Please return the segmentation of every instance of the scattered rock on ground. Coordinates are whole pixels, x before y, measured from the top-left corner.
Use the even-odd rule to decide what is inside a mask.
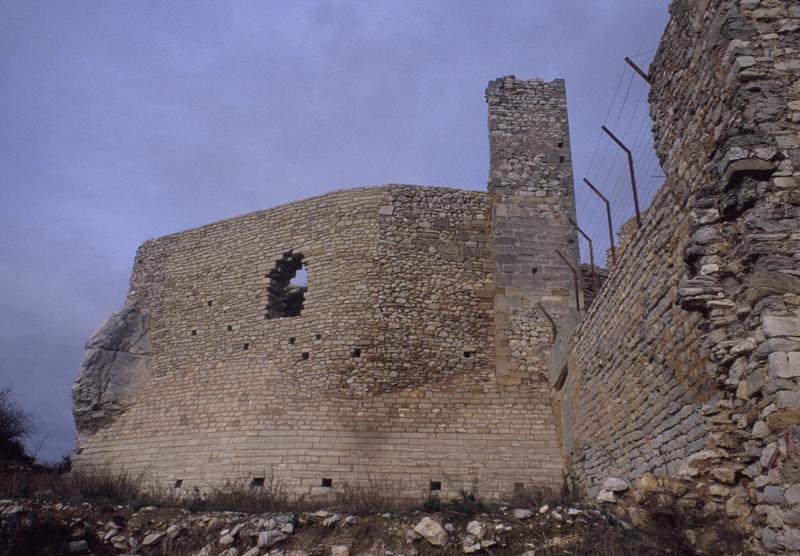
[[[443,527],[436,521],[428,517],[424,517],[413,529],[417,533],[429,543],[435,546],[443,546],[447,541],[447,534]]]

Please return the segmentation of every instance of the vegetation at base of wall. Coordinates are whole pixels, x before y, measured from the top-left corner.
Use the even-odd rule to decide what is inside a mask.
[[[389,483],[381,484],[374,482],[369,475],[364,482],[358,483],[344,482],[341,488],[334,491],[331,498],[331,507],[340,512],[358,515],[377,514],[406,511],[415,507],[418,503],[407,495],[402,483]]]
[[[28,463],[33,463],[33,457],[25,450],[24,441],[35,433],[36,425],[33,416],[21,408],[14,398],[10,387],[5,387],[0,390],[0,462],[7,461],[12,461]]]
[[[203,495],[196,493],[183,497],[173,495],[161,496],[162,504],[183,507],[192,511],[235,511],[249,513],[262,513],[295,511],[306,506],[304,497],[295,495],[279,481],[270,476],[265,479],[264,484],[258,487],[254,487],[238,482],[214,489]]]
[[[626,554],[659,554],[690,555],[697,554],[698,538],[702,537],[727,554],[742,554],[743,538],[729,527],[721,516],[705,515],[699,510],[683,507],[655,496],[640,503],[640,517],[635,525],[624,521],[607,512],[584,507],[545,488],[518,489],[506,502],[486,501],[481,498],[476,485],[468,489],[462,489],[456,497],[445,501],[432,495],[422,504],[403,495],[402,485],[383,485],[368,480],[358,484],[342,484],[326,499],[313,502],[293,494],[279,481],[269,477],[257,488],[237,482],[201,495],[176,496],[173,488],[166,492],[148,488],[147,475],[101,472],[87,473],[41,468],[0,473],[0,498],[35,499],[72,504],[87,502],[100,506],[117,505],[184,508],[193,512],[232,511],[254,514],[273,513],[296,513],[323,508],[372,520],[387,512],[416,520],[413,516],[424,511],[463,530],[471,519],[509,521],[510,509],[529,509],[535,517],[521,521],[505,537],[510,546],[537,545],[541,554],[611,555]],[[34,546],[47,524],[37,522],[33,536],[29,531],[15,543],[30,543],[37,553],[47,554],[47,547]],[[567,509],[576,507],[587,516],[593,512],[594,519],[568,519]],[[565,516],[556,521],[537,518],[556,509]],[[58,523],[52,523],[54,538],[63,538],[63,532]],[[378,526],[373,534],[380,535],[382,530]]]
[[[0,497],[11,498],[25,498],[51,500],[65,503],[90,501],[100,503],[141,505],[158,502],[158,498],[144,494],[145,474],[132,476],[124,473],[98,472],[90,473],[71,472],[67,473],[38,466],[19,470],[9,469],[0,474]]]

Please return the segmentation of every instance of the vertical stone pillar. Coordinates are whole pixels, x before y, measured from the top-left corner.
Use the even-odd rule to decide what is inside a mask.
[[[495,259],[495,292],[494,299],[497,382],[502,385],[513,386],[546,371],[546,355],[552,339],[552,327],[539,306],[540,302],[557,323],[567,307],[576,305],[572,273],[557,254],[558,249],[577,268],[578,259],[577,236],[568,219],[576,219],[565,88],[563,80],[547,82],[540,79],[522,80],[509,76],[490,82],[485,95],[489,106],[490,160],[489,192],[492,198],[492,224]]]

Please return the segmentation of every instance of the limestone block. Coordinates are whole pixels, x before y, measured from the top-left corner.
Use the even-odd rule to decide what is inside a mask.
[[[766,335],[770,337],[783,336],[800,336],[800,318],[794,317],[772,316],[765,316],[763,319],[763,328]]]
[[[427,541],[429,543],[435,546],[444,546],[447,542],[447,534],[443,527],[436,521],[428,517],[425,517],[414,526],[414,531]]]

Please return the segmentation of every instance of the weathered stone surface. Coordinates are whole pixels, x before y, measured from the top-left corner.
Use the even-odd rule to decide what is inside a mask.
[[[142,544],[144,546],[151,546],[155,544],[160,541],[164,534],[156,531],[155,533],[151,533],[144,537]]]
[[[78,378],[72,388],[73,413],[80,438],[84,437],[108,425],[129,406],[134,393],[141,389],[150,376],[150,345],[146,316],[137,309],[128,307],[110,316],[107,320],[92,336],[87,343]]]
[[[286,488],[304,497],[325,497],[332,492],[320,480],[331,479],[334,486],[371,480],[402,484],[405,496],[419,497],[432,481],[443,483],[442,498],[458,495],[458,486],[479,482],[483,496],[504,497],[519,483],[560,487],[564,473],[549,387],[536,378],[545,373],[554,327],[573,299],[571,273],[554,252],[556,248],[578,264],[577,232],[567,221],[575,216],[565,82],[505,77],[492,81],[486,89],[491,166],[488,192],[394,184],[343,190],[221,221],[145,242],[137,252],[126,305],[148,315],[151,379],[134,395],[106,405],[84,387],[104,382],[79,379],[76,412],[83,435],[73,462],[76,471],[96,466],[135,474],[146,471],[164,489],[183,479],[183,494],[261,478],[269,472]],[[477,466],[475,457],[482,453],[494,454]],[[304,270],[306,284],[292,284]],[[115,366],[130,357],[117,353]],[[126,411],[108,415],[118,404]],[[359,464],[342,464],[343,457]]]
[[[77,541],[73,541],[69,543],[69,552],[74,554],[78,554],[83,553],[88,551],[89,547],[87,541],[83,540],[79,540]]]
[[[472,535],[477,539],[483,539],[485,532],[485,526],[480,521],[474,520],[468,523],[466,529],[468,534]]]
[[[800,334],[800,193],[797,189],[800,175],[800,118],[796,68],[799,37],[792,29],[800,22],[787,18],[786,2],[748,0],[736,2],[672,1],[671,18],[649,72],[651,87],[649,96],[655,146],[667,179],[638,227],[626,235],[626,244],[593,307],[574,330],[568,352],[568,373],[560,397],[565,444],[575,480],[594,495],[610,472],[632,480],[641,474],[681,475],[692,488],[701,484],[706,511],[724,510],[750,536],[762,539],[763,548],[776,552],[791,535],[784,517],[783,492],[800,477],[800,389],[796,359]],[[758,503],[771,524],[757,533],[751,514]],[[691,531],[698,544],[705,535]],[[600,498],[614,496],[606,489]]]
[[[605,490],[601,490],[598,494],[596,499],[598,503],[616,503],[616,497],[612,491]]]
[[[774,352],[769,354],[768,360],[770,376],[774,378],[795,378],[800,377],[800,352],[793,352],[789,353],[783,352]]]
[[[772,316],[765,316],[763,319],[763,325],[764,331],[769,337],[780,336],[800,336],[800,318],[796,317]]]
[[[259,533],[257,541],[257,546],[260,548],[269,548],[282,541],[286,539],[287,535],[282,532],[278,530],[270,530]]]
[[[621,492],[627,490],[629,487],[628,483],[622,479],[615,477],[610,477],[603,481],[602,489],[608,491],[616,493],[617,492]]]
[[[777,536],[777,542],[780,546],[789,551],[800,551],[800,529],[794,528],[788,528]]]
[[[422,520],[415,525],[414,531],[430,544],[437,546],[442,546],[446,544],[448,539],[447,534],[442,526],[435,520],[425,516]]]

